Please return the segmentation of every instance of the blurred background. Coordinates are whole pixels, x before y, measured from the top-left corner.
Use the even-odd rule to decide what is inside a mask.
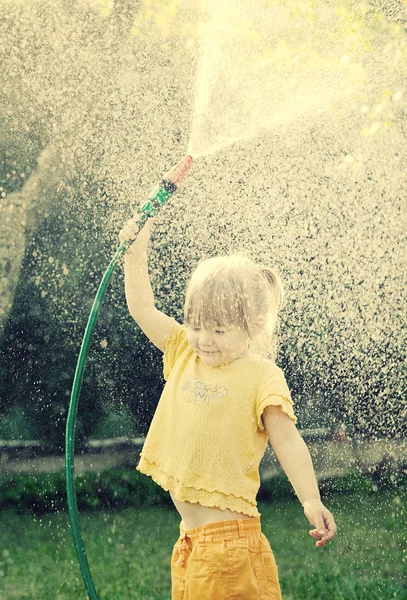
[[[192,128],[196,147],[204,136],[212,135],[175,200],[163,209],[152,237],[149,269],[158,307],[181,321],[185,284],[200,258],[241,250],[281,271],[288,297],[281,316],[280,352],[277,360],[289,380],[301,429],[325,428],[365,439],[404,438],[406,427],[406,233],[405,3],[349,3],[333,14],[330,40],[320,29],[326,15],[315,2],[294,4],[285,16],[304,24],[297,38],[282,37],[290,22],[271,25],[262,6],[245,13],[244,2],[234,6],[235,23],[225,28],[229,8],[214,10],[214,3],[80,0],[24,3],[1,0],[0,175],[1,218],[0,363],[0,440],[36,440],[61,453],[71,384],[83,332],[96,288],[117,244],[117,231],[167,170],[186,153]],[[118,269],[102,309],[86,370],[78,417],[78,445],[85,444],[87,439],[145,435],[162,388],[161,357],[128,315],[124,298],[122,269]],[[340,68],[346,68],[347,102],[339,71],[328,82],[324,76],[335,68],[327,50],[340,51]],[[329,100],[314,110],[302,99],[314,90],[320,96],[329,89]],[[276,81],[286,95],[272,96]],[[216,152],[209,146],[223,130]],[[282,117],[284,104],[298,108]],[[257,86],[254,96],[251,70],[255,70]],[[305,56],[297,69],[293,55]]]
[[[278,365],[284,370],[293,398],[299,429],[310,448],[322,492],[329,495],[343,537],[319,559],[301,549],[298,565],[282,551],[278,556],[285,598],[405,598],[406,543],[400,523],[405,522],[407,343],[407,179],[407,5],[405,0],[255,2],[201,0],[0,0],[0,505],[1,509],[0,598],[84,598],[67,526],[63,465],[65,425],[76,362],[88,315],[100,280],[118,244],[118,231],[169,169],[188,152],[197,159],[179,191],[158,215],[150,242],[149,269],[157,307],[182,323],[185,288],[190,275],[201,258],[241,251],[280,272],[286,291],[286,300],[280,316]],[[79,403],[76,444],[77,493],[80,510],[98,509],[84,524],[102,598],[168,598],[168,559],[149,548],[148,520],[153,518],[169,550],[178,525],[164,492],[133,469],[163,387],[162,354],[150,343],[127,312],[122,269],[120,265],[112,279],[94,333]],[[290,509],[293,493],[269,448],[261,465],[262,482],[260,494],[278,550],[290,543],[272,522],[305,530],[300,504]],[[150,558],[159,556],[160,577]],[[124,507],[136,507],[135,513],[114,512]]]

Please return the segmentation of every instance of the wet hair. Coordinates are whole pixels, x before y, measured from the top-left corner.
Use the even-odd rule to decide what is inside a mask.
[[[283,284],[280,277],[274,269],[255,263],[242,252],[231,255],[212,258],[201,261],[192,274],[187,287],[184,311],[184,322],[187,327],[209,327],[234,325],[244,329],[249,335],[251,348],[265,358],[275,359],[277,352],[278,315],[284,296]],[[264,317],[265,321],[262,329],[256,322],[259,317]]]

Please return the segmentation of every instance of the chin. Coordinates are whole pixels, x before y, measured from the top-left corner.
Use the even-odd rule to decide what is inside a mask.
[[[205,362],[210,362],[211,364],[215,362],[222,362],[222,360],[219,352],[211,353],[205,353],[204,351],[197,349],[196,352],[200,359],[204,361]]]

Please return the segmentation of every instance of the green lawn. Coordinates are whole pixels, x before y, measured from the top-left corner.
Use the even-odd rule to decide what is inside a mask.
[[[331,544],[317,549],[308,533],[310,528],[299,503],[294,501],[259,505],[264,533],[269,539],[277,560],[284,600],[379,600],[407,598],[406,497],[393,492],[365,496],[352,495],[332,497],[327,504],[334,514],[338,525],[338,534]],[[91,572],[100,600],[170,600],[170,555],[178,534],[179,519],[176,511],[168,508],[125,509],[117,513],[98,512],[82,514],[81,521]],[[66,514],[52,514],[40,517],[4,511],[0,516],[0,600],[87,600],[76,559]]]

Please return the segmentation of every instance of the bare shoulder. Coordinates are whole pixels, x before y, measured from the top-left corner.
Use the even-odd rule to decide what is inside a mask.
[[[170,335],[171,329],[175,320],[154,307],[145,311],[141,315],[137,317],[136,321],[142,330],[152,343],[164,353],[166,343]]]

